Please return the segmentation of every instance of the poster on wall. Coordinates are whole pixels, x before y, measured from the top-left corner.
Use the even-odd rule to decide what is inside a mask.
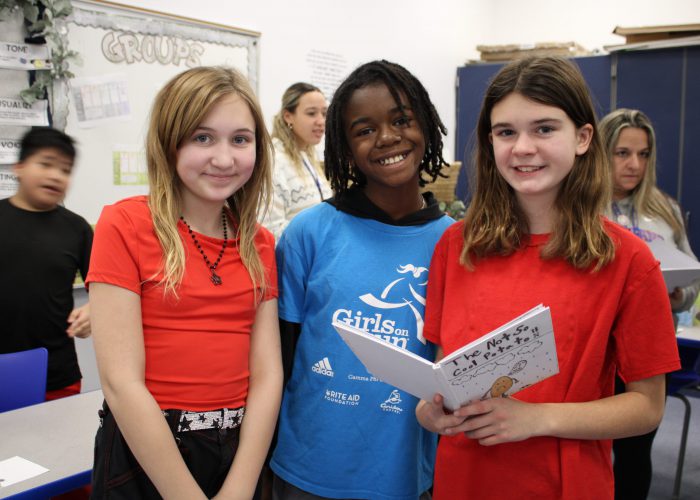
[[[150,11],[145,11],[107,3],[72,0],[73,12],[67,22],[69,47],[78,53],[84,63],[70,67],[75,76],[70,82],[71,90],[65,94],[65,103],[57,103],[55,109],[67,109],[65,132],[76,139],[78,150],[75,168],[65,205],[92,223],[96,222],[104,205],[147,192],[147,177],[143,151],[151,108],[156,94],[173,76],[194,67],[216,65],[231,66],[247,76],[255,90],[257,77],[259,33],[224,26]]]
[[[51,69],[52,65],[50,61],[50,51],[46,45],[25,44],[12,42],[0,41],[0,68],[7,69],[26,70]]]
[[[306,60],[310,70],[310,82],[319,88],[328,100],[330,101],[336,89],[342,81],[347,76],[348,68],[348,64],[346,58],[341,54],[320,50],[310,50],[307,55]]]
[[[0,199],[8,198],[13,195],[16,191],[18,185],[17,178],[13,172],[12,167],[5,165],[0,165]]]
[[[8,125],[27,126],[49,126],[47,111],[48,107],[48,101],[44,100],[39,100],[32,104],[28,104],[20,99],[5,97],[0,97],[0,124]]]
[[[71,81],[71,89],[73,109],[79,127],[85,128],[116,121],[128,121],[131,115],[126,76],[120,73],[115,75],[103,75],[95,77],[75,78]]]
[[[147,166],[144,150],[137,146],[115,145],[113,149],[113,183],[115,186],[124,185],[137,185],[146,186],[148,182]]]
[[[0,165],[14,165],[18,160],[21,147],[21,141],[18,139],[4,138],[0,138]]]

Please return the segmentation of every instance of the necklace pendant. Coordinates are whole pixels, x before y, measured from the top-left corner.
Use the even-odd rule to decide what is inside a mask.
[[[210,279],[214,285],[218,286],[222,284],[222,280],[220,276],[216,274],[214,270],[211,270],[211,275]]]

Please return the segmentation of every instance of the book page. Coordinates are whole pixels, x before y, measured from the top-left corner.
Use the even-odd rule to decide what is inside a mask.
[[[676,287],[684,287],[689,285],[694,281],[700,278],[700,262],[687,255],[663,240],[654,240],[647,243],[656,258],[660,263],[661,270],[669,293],[673,291]]]
[[[400,348],[352,326],[339,322],[334,322],[333,326],[370,373],[384,382],[392,385],[422,399],[431,400],[435,394],[443,392],[436,378],[436,369],[435,364],[409,351]]]
[[[538,306],[527,313],[449,355],[438,363],[451,388],[459,400],[460,405],[477,400],[510,395],[558,372],[558,360],[549,308]]]

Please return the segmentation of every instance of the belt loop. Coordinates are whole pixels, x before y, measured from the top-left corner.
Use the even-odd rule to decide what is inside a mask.
[[[100,423],[99,424],[99,428],[103,427],[105,417],[109,414],[110,410],[105,399],[103,399],[102,407],[98,411],[98,415]]]
[[[163,412],[166,420],[173,435],[177,437],[178,430],[181,414],[181,410],[171,409]]]

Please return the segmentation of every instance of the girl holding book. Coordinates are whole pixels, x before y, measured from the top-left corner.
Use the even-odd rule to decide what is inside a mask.
[[[608,157],[613,185],[612,201],[607,211],[612,220],[625,227],[647,242],[659,239],[666,241],[674,247],[695,258],[689,244],[680,208],[676,201],[656,187],[656,137],[651,121],[642,111],[622,108],[612,112],[602,119],[600,125],[601,134]],[[651,449],[656,429],[640,436],[618,439],[613,442],[616,499],[624,500],[646,499],[652,479]],[[690,309],[697,296],[700,286],[700,282],[681,288],[676,288],[669,296],[672,312],[677,313]],[[616,392],[622,392],[625,386],[619,377],[616,381]]]
[[[423,357],[434,359],[434,346],[423,339],[423,315],[428,265],[436,241],[453,220],[442,213],[433,196],[419,192],[426,179],[434,179],[446,165],[442,155],[442,136],[446,131],[423,85],[404,67],[385,61],[373,61],[354,70],[335,92],[327,117],[325,168],[336,196],[295,216],[276,247],[280,278],[280,316],[284,324],[283,342],[298,338],[291,377],[286,386],[280,418],[277,446],[271,460],[274,499],[365,498],[388,500],[427,498],[432,483],[436,436],[419,426],[413,413],[417,399],[372,377],[332,327],[333,320],[349,323]]]
[[[448,229],[437,246],[431,265],[427,305],[425,335],[447,354],[540,303],[550,307],[559,363],[559,373],[512,396],[473,402],[453,412],[445,411],[439,394],[431,401],[420,401],[415,413],[425,428],[442,434],[436,463],[435,498],[613,498],[611,439],[645,433],[657,426],[664,410],[664,374],[680,367],[669,304],[660,268],[646,245],[633,234],[600,216],[610,193],[610,179],[590,97],[580,71],[565,58],[526,58],[506,65],[487,88],[477,126],[476,188],[464,221]],[[613,385],[616,370],[625,382],[625,393],[614,396]]]

